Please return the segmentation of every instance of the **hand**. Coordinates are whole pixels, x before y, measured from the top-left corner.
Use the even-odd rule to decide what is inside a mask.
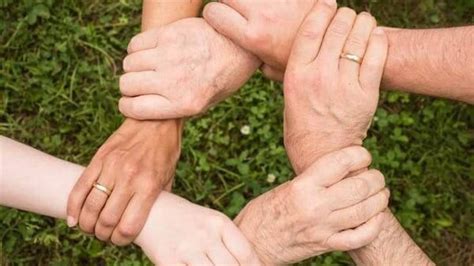
[[[146,224],[136,241],[153,263],[161,265],[260,265],[259,259],[250,244],[231,220],[219,212],[196,205],[167,192],[163,192],[158,199],[152,209]]]
[[[193,116],[203,112],[208,108],[232,94],[249,79],[260,63],[257,58],[240,48],[218,33],[201,18],[187,18],[163,27],[153,29],[139,34],[132,39],[128,47],[129,55],[124,59],[123,66],[126,73],[120,78],[120,88],[123,95],[119,103],[119,109],[125,116],[137,119],[169,119]]]
[[[383,175],[377,170],[366,171],[350,177],[349,173],[366,168],[371,162],[370,154],[363,148],[359,146],[354,146],[331,153],[321,158],[313,164],[303,173],[291,181],[281,185],[251,201],[234,220],[247,238],[254,246],[260,259],[267,264],[284,264],[297,262],[301,260],[335,250],[345,251],[359,248],[371,242],[380,232],[384,216],[383,210],[387,208],[389,195],[388,190],[384,188],[385,184]]]
[[[284,124],[284,140],[288,155],[296,172],[300,172],[322,155],[328,152],[352,145],[360,145],[365,137],[378,103],[379,88],[387,53],[388,42],[385,34],[379,28],[375,30],[376,21],[369,13],[362,13],[357,16],[353,10],[346,8],[342,8],[337,11],[335,6],[330,7],[319,1],[303,23],[294,44],[285,75],[284,89],[285,101]],[[346,52],[354,54],[363,59],[361,64],[339,57]]]
[[[126,120],[122,125],[104,144],[98,151],[75,185],[69,196],[67,209],[68,219],[68,225],[75,226],[78,222],[81,229],[87,233],[95,233],[96,237],[104,241],[110,241],[117,245],[124,245],[130,243],[141,230],[153,203],[162,189],[166,188],[170,189],[175,168],[180,152],[181,123],[177,121],[157,122]],[[103,192],[93,187],[94,181],[113,191],[109,197]]]
[[[290,1],[278,0],[262,0],[258,1],[246,0],[221,0],[222,3],[215,2],[207,4],[203,12],[203,15],[207,22],[219,32],[233,41],[233,42],[258,56],[264,63],[262,70],[267,77],[278,80],[282,80],[292,45],[297,32],[302,22],[313,6],[317,2],[328,5],[336,5],[334,0],[325,1],[307,0]]]

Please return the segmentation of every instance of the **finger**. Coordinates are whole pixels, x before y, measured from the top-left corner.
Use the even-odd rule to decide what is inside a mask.
[[[111,241],[116,245],[121,246],[126,245],[131,243],[141,231],[143,227],[153,204],[156,199],[156,192],[152,196],[141,194],[135,194],[130,201],[125,211],[122,216],[118,225],[114,230],[111,237]]]
[[[67,208],[67,223],[70,228],[77,225],[80,213],[84,203],[88,195],[91,190],[93,184],[97,179],[101,171],[102,165],[102,161],[93,159],[89,165],[84,171],[81,176],[75,184],[72,190],[69,195],[68,199]]]
[[[321,48],[320,52],[318,57],[321,57],[322,62],[339,62],[339,58],[342,52],[344,45],[349,34],[353,26],[356,17],[356,13],[352,9],[343,7],[338,10],[334,18],[328,28],[325,35]]]
[[[384,67],[387,58],[388,48],[388,41],[387,37],[382,28],[378,27],[372,32],[370,37],[369,42],[366,53],[362,62],[359,79],[361,87],[368,92],[378,96],[380,84],[382,79]]]
[[[241,265],[259,265],[260,262],[256,253],[251,245],[242,233],[234,224],[230,224],[223,230],[222,240],[225,246]]]
[[[133,194],[129,189],[125,189],[117,185],[111,195],[108,199],[100,214],[97,222],[95,228],[95,234],[97,238],[103,241],[109,241],[111,237],[113,231],[118,224]]]
[[[148,49],[146,50],[142,50],[128,55],[124,58],[123,63],[123,70],[126,72],[153,71],[156,67],[156,58],[161,58],[158,54],[158,49]]]
[[[376,26],[376,21],[368,12],[363,12],[358,15],[356,19],[353,27],[345,44],[343,49],[343,53],[347,53],[355,55],[361,58],[364,57],[371,33]],[[358,63],[342,58],[341,58],[339,63],[339,67],[342,76],[349,77],[352,81],[357,82],[359,77],[359,70],[360,66]]]
[[[103,207],[104,207],[109,196],[104,192],[94,187],[93,186],[87,197],[80,214],[79,219],[79,225],[82,231],[89,233],[94,233],[95,226],[97,222],[100,213]],[[109,174],[107,170],[108,166],[105,166],[96,183],[106,187],[109,191],[113,191],[114,183],[114,178]]]
[[[161,28],[154,28],[138,34],[133,37],[130,41],[127,49],[128,53],[133,53],[138,51],[143,50],[151,49],[156,47],[158,43],[158,38],[162,30]]]
[[[143,96],[131,97],[122,97],[119,101],[119,110],[124,116],[135,119],[140,120],[153,120],[172,119],[185,117],[186,112],[182,109],[187,107],[185,106],[179,106],[175,108],[172,102],[165,97],[158,95],[141,95]]]
[[[164,86],[159,82],[166,82],[170,79],[164,79],[160,78],[161,72],[151,71],[143,71],[139,72],[131,72],[123,74],[120,78],[119,83],[120,90],[123,96],[131,97],[146,94],[156,94],[160,95],[160,89]]]
[[[317,2],[302,24],[299,29],[293,45],[288,64],[290,66],[305,64],[312,62],[317,56],[327,28],[336,12],[337,4],[335,0],[325,0],[323,1],[317,1]]]
[[[360,248],[372,242],[378,235],[382,229],[383,220],[385,219],[385,213],[379,213],[378,215],[372,218],[366,223],[356,228],[343,231],[335,234],[328,239],[327,244],[334,250],[345,251]]]
[[[215,2],[211,2],[206,5],[203,11],[203,16],[206,20],[216,31],[225,36],[238,45],[246,49],[250,48],[248,44],[245,39],[245,34],[247,27],[247,21],[239,12],[232,8],[227,5]]]
[[[295,179],[301,180],[300,182],[306,182],[312,186],[330,186],[338,182],[350,173],[359,169],[364,168],[369,166],[371,162],[371,155],[366,149],[360,146],[352,146],[328,154],[320,158],[314,163],[304,172]]]
[[[284,77],[284,71],[274,68],[266,64],[264,64],[261,68],[261,70],[266,78],[270,79],[271,80],[278,81],[282,82]]]
[[[233,256],[226,248],[222,242],[221,245],[217,245],[211,248],[207,251],[207,256],[211,261],[214,265],[240,265],[237,261]]]
[[[251,7],[253,6],[248,4],[251,1],[233,0],[221,0],[219,1],[230,7],[238,12],[243,15],[248,14],[249,14],[250,10],[250,6]]]
[[[385,187],[385,179],[383,175],[379,170],[372,169],[351,177],[346,178],[328,188],[324,192],[325,198],[332,199],[330,205],[332,210],[336,210],[348,207],[358,203],[377,193]]]
[[[390,194],[388,189],[383,189],[378,193],[359,203],[350,207],[343,209],[338,210],[330,214],[330,218],[331,224],[334,224],[336,229],[339,230],[354,228],[366,222],[373,217],[387,208]]]

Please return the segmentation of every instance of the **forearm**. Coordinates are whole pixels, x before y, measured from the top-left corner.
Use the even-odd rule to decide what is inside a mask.
[[[57,158],[44,153],[25,145],[2,136],[0,136],[0,205],[10,207],[56,218],[62,219],[66,219],[66,209],[68,196],[74,185],[84,169],[84,167]],[[162,192],[152,208],[152,212],[156,211],[169,201],[169,198],[178,197],[167,192]],[[137,242],[142,238],[140,234],[137,238]],[[147,220],[145,227],[150,227]]]
[[[383,84],[385,88],[421,94],[458,100],[474,104],[474,26],[434,29],[386,29],[390,44],[388,57],[384,72]]]
[[[202,4],[202,0],[143,0],[142,19],[142,31],[145,31],[153,27],[162,26],[181,19],[188,17],[193,17],[198,15]]]
[[[197,16],[202,2],[201,0],[143,0],[142,17],[142,31],[145,31],[151,28],[165,25],[183,18]],[[128,118],[127,118],[123,124],[130,124],[129,128],[132,130],[141,130],[145,129],[165,132],[169,132],[164,134],[168,139],[161,140],[164,143],[174,143],[176,140],[180,145],[182,129],[184,121],[179,119],[178,120],[156,121],[140,121]]]
[[[384,229],[379,235],[377,239],[367,246],[360,249],[349,252],[351,256],[357,265],[392,265],[396,266],[409,265],[435,265],[418,246],[401,226],[397,220],[391,212],[387,210],[387,217],[384,222]]]

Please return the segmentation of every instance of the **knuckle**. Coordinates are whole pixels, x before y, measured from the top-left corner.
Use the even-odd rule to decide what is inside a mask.
[[[308,39],[314,40],[318,39],[322,36],[322,32],[317,29],[314,25],[317,22],[310,21],[304,25],[300,31],[300,35]]]
[[[117,229],[119,234],[124,238],[128,239],[133,238],[139,233],[140,229],[136,224],[128,223],[124,224],[120,224]]]
[[[189,98],[186,102],[186,103],[183,107],[185,115],[188,116],[196,115],[200,113],[204,110],[204,106],[203,101],[199,98],[189,97]]]
[[[260,48],[270,41],[268,31],[264,30],[262,30],[258,27],[253,27],[248,30],[247,30],[245,35],[246,41],[254,47],[262,49]]]
[[[383,173],[376,169],[373,169],[369,170],[369,172],[373,177],[374,178],[376,183],[379,184],[380,184],[381,187],[385,187],[385,178],[383,174]]]
[[[357,221],[360,223],[364,222],[367,220],[368,210],[364,207],[359,206],[355,208],[354,209],[354,210],[351,218],[355,221]]]
[[[361,36],[357,34],[355,34],[348,38],[347,45],[351,51],[356,50],[362,50],[366,45],[366,39]]]
[[[130,41],[127,49],[129,53],[139,51],[141,47],[144,42],[143,36],[137,35],[133,37],[132,38]]]
[[[346,21],[340,20],[335,20],[331,26],[330,30],[329,31],[330,34],[337,37],[342,37],[346,35],[349,31],[351,25]]]
[[[86,201],[84,205],[84,210],[85,212],[96,213],[100,211],[100,206],[98,202],[96,200],[88,199]]]
[[[108,228],[115,227],[117,223],[117,219],[111,216],[103,216],[105,217],[100,217],[98,223],[102,226],[106,228]]]
[[[129,85],[129,76],[127,75],[121,75],[119,79],[119,87],[122,94],[126,93],[128,91]]]
[[[352,187],[351,185],[352,190],[352,194],[358,199],[365,199],[369,194],[369,187],[368,183],[365,179],[357,178],[353,178],[352,183]]]
[[[131,70],[132,63],[131,61],[133,60],[131,56],[126,56],[123,61],[122,63],[122,67],[125,73],[126,72],[130,72]]]
[[[124,162],[122,167],[122,171],[124,174],[124,176],[128,178],[128,181],[132,178],[137,175],[139,171],[139,167],[137,163],[129,160],[128,160]]]
[[[335,162],[337,167],[340,167],[345,169],[350,168],[351,164],[352,166],[352,161],[350,153],[346,150],[342,150],[334,154],[334,162]]]

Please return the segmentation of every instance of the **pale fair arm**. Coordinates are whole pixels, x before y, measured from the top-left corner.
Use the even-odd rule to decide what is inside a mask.
[[[0,136],[0,205],[61,219],[66,219],[66,206],[69,193],[84,169],[84,167],[57,158],[15,141],[2,136]],[[167,192],[162,192],[152,208],[152,212],[157,211],[167,205],[171,201],[183,201],[179,197]],[[140,233],[136,240],[139,241],[143,238],[142,233]],[[145,228],[152,227],[147,220],[145,224]]]
[[[461,27],[433,29],[398,29],[386,28],[390,46],[388,59],[385,67],[383,83],[384,87],[408,92],[452,99],[474,104],[474,26]]]

